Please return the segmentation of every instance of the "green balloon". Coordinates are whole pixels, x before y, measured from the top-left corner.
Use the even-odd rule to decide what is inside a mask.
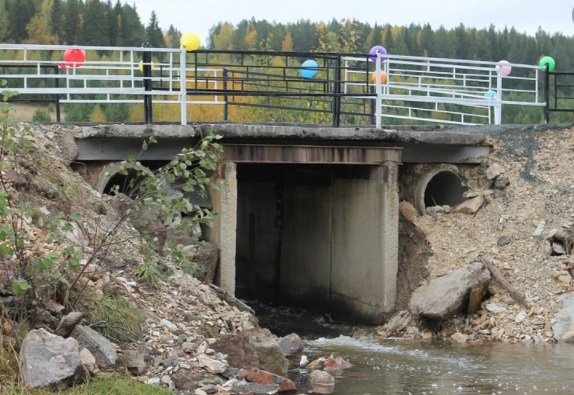
[[[542,68],[546,68],[547,65],[548,72],[549,71],[553,71],[555,67],[555,62],[553,58],[549,56],[545,56],[541,58],[539,62],[539,66]]]

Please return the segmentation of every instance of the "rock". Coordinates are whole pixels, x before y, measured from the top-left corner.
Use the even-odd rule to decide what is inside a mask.
[[[537,226],[533,234],[534,237],[538,237],[542,236],[546,223],[545,221],[540,221]]]
[[[298,335],[293,333],[286,336],[280,339],[278,343],[289,362],[289,367],[299,367],[301,359],[303,355],[304,345],[301,339]]]
[[[117,361],[117,353],[114,345],[102,335],[89,327],[81,325],[75,326],[75,328],[71,335],[71,336],[77,340],[79,344],[88,349],[89,349],[96,359],[98,366],[102,368],[110,367],[115,365]]]
[[[277,343],[276,339],[268,329],[254,329],[248,332],[249,341],[254,348],[257,354],[260,368],[267,371],[280,375],[284,375],[288,372],[289,362],[283,353],[283,351]]]
[[[83,317],[83,313],[79,312],[71,312],[63,317],[60,321],[56,329],[55,334],[61,336],[65,338],[69,336],[77,325],[78,325]]]
[[[348,369],[352,368],[352,364],[347,361],[334,352],[324,361],[324,365],[323,370],[333,374],[340,374],[344,369]]]
[[[178,329],[177,325],[176,325],[170,321],[164,318],[165,319],[161,319],[160,324],[168,329],[173,332],[177,331]]]
[[[192,260],[195,265],[193,276],[202,282],[208,284],[212,283],[214,281],[219,255],[219,249],[214,244],[207,242],[202,242],[195,250]]]
[[[497,163],[493,163],[493,164],[489,166],[486,170],[486,175],[487,179],[491,180],[497,177],[505,172],[505,169],[501,165]]]
[[[84,367],[92,376],[98,373],[99,371],[96,361],[96,360],[92,353],[86,348],[82,348],[79,354],[81,362]]]
[[[208,356],[204,354],[199,354],[197,358],[199,366],[205,369],[211,373],[218,373],[216,374],[223,373],[226,369],[227,365],[223,362],[213,359]]]
[[[557,340],[570,343],[574,342],[574,292],[568,292],[558,297],[562,302],[562,307],[555,317],[555,322],[552,327],[554,335]]]
[[[150,240],[150,245],[157,253],[161,254],[165,245],[165,241],[167,236],[167,232],[166,227],[156,214],[147,209],[140,208],[130,213],[129,217],[135,229],[137,229],[145,238]]]
[[[459,343],[463,344],[467,342],[469,338],[469,336],[461,333],[459,332],[457,332],[452,335],[451,336],[452,339]]]
[[[456,213],[470,214],[474,214],[481,208],[485,201],[484,196],[480,195],[466,201],[454,207],[453,211]]]
[[[400,214],[401,214],[408,220],[412,222],[418,217],[418,213],[414,206],[410,203],[406,201],[401,201],[399,204],[399,208]]]
[[[22,343],[20,354],[20,377],[28,388],[37,388],[50,386],[60,389],[64,389],[73,384],[84,382],[89,374],[81,363],[79,346],[77,340],[70,338],[66,339],[50,333],[43,329],[29,331]]]
[[[148,371],[150,364],[151,358],[149,352],[136,350],[125,350],[119,359],[119,363],[127,369],[131,374],[135,376],[139,376],[143,375]]]
[[[224,334],[215,342],[210,346],[215,350],[227,355],[227,361],[230,366],[237,368],[253,368],[251,367],[259,368],[260,366],[258,356],[254,346],[249,341],[249,337],[245,334]]]
[[[278,394],[279,390],[279,386],[275,384],[256,384],[252,383],[238,382],[233,385],[231,390],[231,394],[238,394],[261,395],[273,395]]]
[[[527,316],[527,315],[526,311],[522,310],[516,315],[515,320],[516,323],[521,323]]]
[[[506,307],[493,303],[487,303],[485,306],[488,311],[497,313],[504,312],[508,312],[508,310]]]
[[[496,177],[495,181],[494,182],[493,187],[498,190],[502,190],[506,188],[509,184],[510,186],[510,180],[506,177]]]
[[[464,308],[470,292],[473,287],[480,285],[487,287],[491,278],[490,273],[481,262],[476,262],[472,264],[450,273],[416,289],[411,298],[409,307],[412,314],[418,315],[435,320],[442,320],[447,319],[462,311]]]
[[[311,372],[309,379],[309,385],[313,388],[313,392],[324,393],[330,393],[334,391],[335,385],[335,379],[332,375],[327,372],[319,370],[314,370],[316,371]]]
[[[511,238],[508,236],[502,236],[498,238],[496,244],[499,246],[503,246],[508,244],[511,242]]]
[[[189,371],[186,369],[181,369],[174,373],[171,377],[173,382],[175,386],[178,390],[193,390],[197,387],[197,383],[199,379],[198,373]]]
[[[243,379],[247,381],[252,383],[263,384],[275,384],[279,386],[279,392],[291,391],[295,391],[296,387],[294,383],[290,380],[270,372],[254,368],[249,369],[241,369],[238,374],[238,378]]]

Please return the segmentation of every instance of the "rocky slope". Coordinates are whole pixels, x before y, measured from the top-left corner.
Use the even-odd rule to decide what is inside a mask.
[[[438,278],[459,268],[480,260],[491,262],[518,293],[525,298],[528,309],[522,305],[497,281],[493,279],[478,314],[455,318],[444,324],[441,336],[450,336],[457,333],[464,342],[469,339],[517,342],[556,341],[553,329],[561,305],[560,296],[574,289],[572,275],[573,259],[570,253],[572,246],[572,227],[574,223],[574,173],[572,167],[574,156],[574,131],[571,125],[528,127],[508,127],[493,131],[490,142],[493,150],[482,166],[482,172],[495,171],[510,182],[503,190],[484,189],[478,192],[486,198],[483,206],[474,214],[432,211],[432,215],[417,216],[411,220],[424,234],[431,247],[431,255],[428,261],[429,279]]]

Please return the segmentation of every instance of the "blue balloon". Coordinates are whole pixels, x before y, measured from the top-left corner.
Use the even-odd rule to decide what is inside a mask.
[[[493,90],[490,90],[484,94],[484,97],[487,99],[495,99],[497,94],[497,92]]]
[[[302,65],[301,74],[302,78],[313,78],[317,73],[319,69],[318,70],[318,65],[316,61],[314,60],[309,59],[309,60],[304,61]]]
[[[371,55],[369,59],[374,62],[378,61],[377,60],[377,53],[381,53],[381,59],[383,62],[386,58],[387,57],[383,55],[387,55],[387,50],[382,46],[375,46],[370,49],[369,55],[370,54]]]

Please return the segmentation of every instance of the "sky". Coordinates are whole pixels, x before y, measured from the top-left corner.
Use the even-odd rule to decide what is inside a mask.
[[[160,26],[165,32],[171,24],[183,33],[196,32],[202,39],[202,45],[206,45],[209,29],[221,22],[230,22],[235,25],[244,19],[266,20],[270,22],[287,23],[305,19],[315,22],[347,19],[355,19],[365,23],[383,25],[387,23],[401,26],[413,23],[422,25],[429,23],[434,30],[442,26],[448,29],[453,28],[463,23],[466,27],[487,28],[492,24],[498,30],[514,27],[518,32],[534,35],[539,27],[551,34],[560,32],[566,36],[574,36],[574,26],[573,15],[574,1],[568,0],[376,0],[291,0],[287,1],[265,0],[121,0],[135,6],[143,24],[148,25],[152,10],[156,12]]]

